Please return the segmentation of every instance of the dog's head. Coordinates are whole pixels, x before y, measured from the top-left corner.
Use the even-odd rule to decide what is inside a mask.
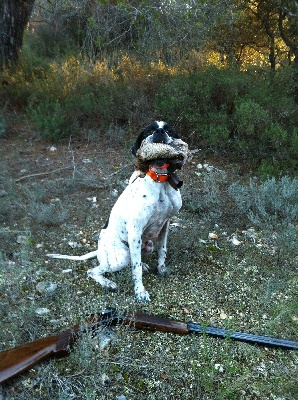
[[[173,128],[164,121],[154,121],[141,132],[137,138],[137,139],[131,150],[133,155],[136,156],[137,152],[141,145],[143,141],[151,143],[162,143],[167,144],[171,143],[173,139],[179,139],[180,137],[173,129]]]

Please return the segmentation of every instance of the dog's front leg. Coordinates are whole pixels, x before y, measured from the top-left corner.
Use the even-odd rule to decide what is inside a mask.
[[[141,261],[136,263],[132,263],[132,279],[133,277],[135,295],[137,300],[143,302],[148,302],[150,301],[150,297],[148,292],[146,291],[142,281],[142,265]]]
[[[135,227],[133,229],[128,231],[130,232],[128,236],[128,240],[130,251],[131,259],[132,277],[134,284],[134,288],[136,299],[142,302],[150,302],[150,297],[143,284],[142,277],[142,270],[141,253],[142,243],[141,236],[141,232],[136,232]]]
[[[168,276],[169,272],[165,265],[165,263],[167,252],[167,241],[169,226],[169,219],[164,225],[158,237],[157,247],[158,259],[158,266],[157,266],[159,274],[165,277]]]

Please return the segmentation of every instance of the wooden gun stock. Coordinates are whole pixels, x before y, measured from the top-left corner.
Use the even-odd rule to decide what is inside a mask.
[[[74,326],[73,328],[62,332],[61,334],[40,339],[5,351],[0,354],[0,383],[20,374],[29,369],[41,361],[52,356],[61,357],[66,357],[69,353],[69,346],[73,343],[75,336],[79,329],[79,326]]]
[[[186,334],[190,333],[189,328],[187,323],[169,319],[169,318],[139,313],[127,313],[126,315],[119,318],[121,322],[127,325],[132,325],[134,328],[143,330],[156,331],[169,332],[181,334]]]

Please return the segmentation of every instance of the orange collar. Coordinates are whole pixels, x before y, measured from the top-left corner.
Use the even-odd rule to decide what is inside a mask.
[[[170,164],[166,164],[160,167],[157,167],[153,165],[150,165],[149,172],[148,170],[147,175],[151,177],[154,181],[159,183],[167,181],[169,177],[168,173],[166,173],[158,172],[162,169],[167,169],[169,165]],[[154,169],[157,169],[158,171],[157,173]]]

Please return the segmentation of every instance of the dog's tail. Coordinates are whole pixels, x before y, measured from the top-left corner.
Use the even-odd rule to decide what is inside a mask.
[[[46,256],[50,258],[62,259],[77,260],[82,261],[97,257],[97,249],[96,251],[90,252],[84,255],[80,256],[73,256],[57,254],[47,254]]]

